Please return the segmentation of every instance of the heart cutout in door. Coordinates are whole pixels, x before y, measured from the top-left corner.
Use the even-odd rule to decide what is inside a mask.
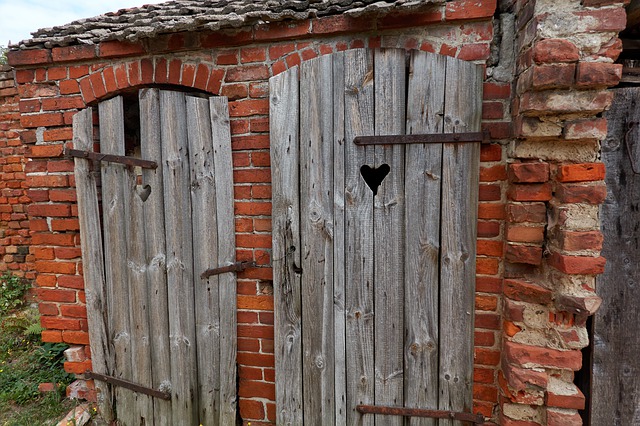
[[[364,165],[360,167],[360,172],[363,178],[372,191],[374,195],[377,195],[378,188],[381,184],[390,171],[390,166],[387,164],[383,164],[377,168],[373,168],[368,165]]]

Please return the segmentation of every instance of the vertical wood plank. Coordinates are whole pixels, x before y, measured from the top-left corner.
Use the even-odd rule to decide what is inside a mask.
[[[103,374],[112,374],[114,362],[108,332],[107,300],[102,239],[96,181],[96,177],[91,169],[91,163],[85,159],[75,158],[74,163],[74,175],[76,179],[77,198],[85,288],[90,343],[92,351],[92,367],[95,372]],[[92,109],[88,108],[77,113],[73,119],[73,144],[75,149],[93,151],[93,132]],[[105,382],[96,381],[97,398],[98,408],[102,417],[108,422],[113,420],[112,394],[109,386]]]
[[[439,409],[469,412],[472,408],[473,358],[473,341],[476,241],[479,161],[480,142],[463,144],[443,144],[441,247],[440,328],[440,394]],[[480,132],[482,92],[482,68],[474,64],[447,57],[445,92],[445,132]],[[446,420],[440,424],[455,424]]]
[[[640,393],[640,378],[637,373],[640,369],[640,341],[637,330],[640,326],[640,311],[637,307],[640,299],[640,288],[637,283],[640,275],[640,256],[637,225],[640,221],[638,208],[640,189],[640,176],[633,171],[633,166],[637,169],[640,164],[640,135],[637,124],[629,128],[630,123],[638,123],[640,119],[640,90],[636,87],[614,89],[615,96],[610,109],[605,113],[608,123],[608,135],[602,146],[602,159],[606,166],[607,197],[600,210],[601,227],[604,237],[602,254],[607,260],[604,274],[597,277],[597,293],[604,300],[593,318],[593,363],[590,417],[592,425],[640,425],[640,405],[637,400]]]
[[[346,355],[345,276],[345,149],[344,64],[344,53],[340,52],[332,55],[333,59],[333,136],[334,154],[333,158],[334,224],[333,228],[334,242],[334,275],[333,279],[334,303],[334,370],[335,426],[346,426],[347,417],[346,384]]]
[[[276,423],[282,425],[303,425],[302,400],[302,355],[300,265],[301,253],[299,220],[299,101],[298,68],[294,68],[270,79],[270,127],[272,186],[273,196],[273,255],[275,334],[276,400]]]
[[[442,168],[442,144],[411,144],[406,146],[405,159],[405,181],[404,185],[406,205],[405,220],[405,236],[406,240],[404,253],[405,279],[405,340],[404,344],[405,374],[405,407],[437,409],[438,405],[438,352],[440,228],[440,191]],[[443,129],[445,74],[445,57],[415,50],[412,54],[409,74],[406,127],[406,134],[442,133]],[[411,425],[431,426],[437,422],[433,419],[411,418],[407,421]]]
[[[214,165],[211,123],[208,99],[191,96],[186,96],[186,102],[191,198],[193,243],[193,270],[197,280],[194,290],[195,296],[195,325],[197,361],[199,423],[204,424],[216,424],[219,416],[218,408],[220,405],[219,382],[220,349],[219,344],[220,335],[219,276],[212,276],[206,279],[200,279],[198,275],[208,269],[216,267],[218,246],[218,231],[216,209],[216,195],[215,180],[217,176]]]
[[[374,404],[374,315],[373,296],[374,276],[373,253],[373,194],[360,174],[360,167],[365,164],[373,165],[374,151],[372,147],[359,147],[352,143],[354,136],[374,135],[373,56],[369,50],[363,49],[346,50],[344,59],[345,75],[344,90],[345,128],[345,229],[349,230],[345,238],[345,282],[348,283],[345,291],[346,333],[347,350],[346,357],[347,385],[347,425],[374,425],[373,416],[362,416],[355,409],[357,404]]]
[[[146,387],[152,386],[150,335],[150,328],[148,310],[149,306],[146,268],[145,225],[143,193],[142,187],[138,187],[138,175],[135,168],[130,167],[125,170],[125,194],[124,203],[125,221],[124,226],[127,237],[125,241],[126,249],[126,259],[128,280],[125,284],[128,290],[129,306],[129,317],[131,332],[131,339],[132,381]],[[135,415],[134,424],[154,424],[152,397],[141,393],[134,393]]]
[[[374,269],[375,283],[374,287],[375,337],[375,403],[379,405],[403,406],[403,376],[404,286],[404,261],[400,255],[404,248],[404,155],[405,147],[401,145],[374,146],[374,162],[375,168],[387,163],[391,170],[380,186],[374,200]],[[405,80],[406,68],[405,51],[400,49],[377,49],[375,53],[375,108],[375,135],[404,134],[405,120]],[[391,425],[401,425],[404,419],[400,417],[384,417],[384,423]]]
[[[226,97],[210,97],[210,108],[213,144],[216,193],[216,209],[218,233],[218,242],[217,261],[218,265],[231,264],[235,262],[235,227],[234,214],[233,171],[228,101]],[[220,334],[220,353],[219,362],[220,392],[219,425],[233,424],[236,420],[237,395],[236,384],[237,332],[236,303],[236,274],[222,274],[219,278]]]
[[[161,143],[159,93],[158,89],[143,89],[139,91],[141,135],[141,152],[144,159],[156,161],[159,167],[155,169],[143,169],[142,176],[143,184],[148,185],[151,191],[143,209],[146,227],[145,240],[147,263],[146,267],[149,295],[150,340],[153,388],[165,390],[170,387],[171,373],[169,342],[169,323],[167,293],[164,205],[162,146]],[[172,424],[171,413],[171,402],[156,398],[153,402],[155,424],[159,426],[167,426]]]
[[[197,386],[197,370],[194,301],[194,278],[191,266],[193,255],[191,218],[190,179],[188,160],[187,131],[185,97],[184,93],[160,91],[161,129],[163,156],[164,201],[166,238],[169,320],[170,332],[172,407],[173,424],[198,424],[198,401],[193,399]]]
[[[301,66],[300,91],[300,227],[301,231],[303,283],[302,289],[303,369],[303,393],[304,423],[309,424],[334,424],[334,389],[333,278],[333,101],[332,63],[330,55],[304,62]]]
[[[111,337],[115,355],[115,362],[113,376],[132,381],[131,334],[129,311],[129,295],[127,265],[127,238],[125,226],[126,170],[124,165],[115,163],[101,162],[102,178],[102,195],[106,283],[109,297],[108,305]],[[99,107],[101,152],[108,154],[125,155],[123,101],[121,97],[116,97],[109,100],[101,102]],[[133,424],[135,420],[134,393],[118,386],[115,391],[117,416],[124,424]]]

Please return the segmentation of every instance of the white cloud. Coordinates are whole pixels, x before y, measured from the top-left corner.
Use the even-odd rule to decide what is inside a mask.
[[[42,28],[46,28],[66,24],[78,19],[91,17],[125,8],[135,7],[144,4],[159,3],[163,0],[107,0],[97,1],[75,0],[18,0],[0,0],[0,45],[7,45],[9,40],[15,43],[30,38],[30,33]]]

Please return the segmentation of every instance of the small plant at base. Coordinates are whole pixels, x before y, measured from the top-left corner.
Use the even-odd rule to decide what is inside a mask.
[[[24,304],[23,298],[26,292],[31,286],[30,282],[23,278],[9,273],[4,273],[0,278],[0,315],[4,315],[8,312],[21,306]]]

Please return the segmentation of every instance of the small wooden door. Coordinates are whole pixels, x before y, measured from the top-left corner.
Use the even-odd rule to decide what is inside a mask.
[[[472,403],[473,328],[479,143],[355,146],[355,136],[475,132],[480,130],[483,67],[443,56],[393,49],[371,50],[357,49],[313,59],[270,80],[270,115],[273,198],[273,262],[274,272],[277,423],[281,425],[344,425],[403,424],[403,418],[358,413],[357,404],[369,404],[471,412]],[[434,420],[413,418],[410,424],[433,424]]]
[[[203,98],[178,92],[144,89],[139,92],[140,124],[140,158],[157,162],[157,168],[138,168],[111,161],[96,162],[94,171],[88,159],[76,158],[75,165],[83,259],[93,366],[94,372],[170,394],[169,400],[97,381],[100,409],[107,419],[116,418],[124,425],[235,425],[236,395],[236,304],[235,275],[227,274],[201,279],[200,274],[210,268],[234,263],[235,253],[231,150],[227,99],[220,97]],[[99,103],[100,153],[125,156],[125,110],[121,96]],[[74,116],[74,147],[79,150],[94,151],[92,109],[88,108]],[[101,185],[97,185],[96,171],[101,172]],[[102,213],[99,209],[98,190],[101,194]]]
[[[604,274],[597,278],[597,293],[602,299],[601,306],[593,318],[591,397],[590,398],[590,425],[636,426],[640,423],[640,297],[640,87],[614,89],[615,95],[611,108],[605,115],[608,122],[608,135],[602,146],[602,159],[606,167],[607,198],[601,208],[600,217],[604,241],[602,254],[607,260]]]

